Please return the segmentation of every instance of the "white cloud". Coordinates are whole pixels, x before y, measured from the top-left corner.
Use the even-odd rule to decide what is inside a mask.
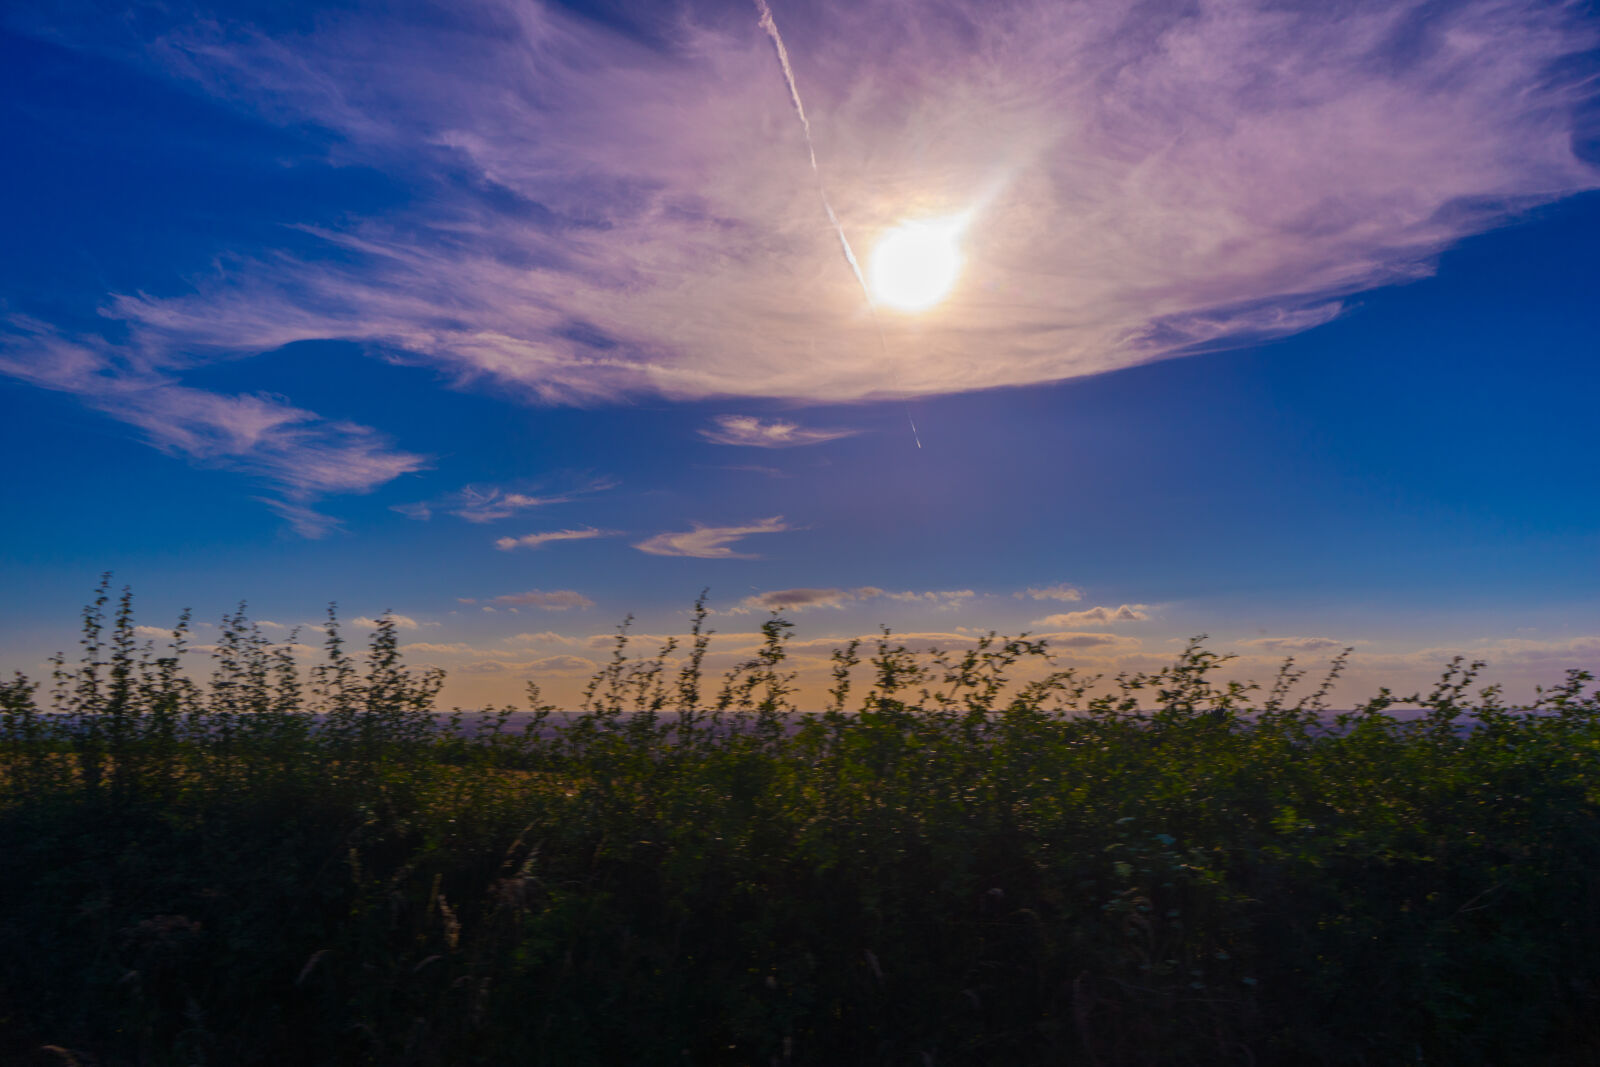
[[[974,598],[976,594],[971,590],[951,590],[953,591],[899,592],[888,592],[884,594],[888,599],[901,602],[917,603],[944,610],[953,609]]]
[[[695,522],[691,531],[661,533],[633,546],[639,550],[654,555],[687,557],[707,559],[749,559],[760,558],[752,554],[734,552],[729,545],[749,535],[782,532],[791,529],[783,520],[782,516],[776,516],[741,526],[709,527]]]
[[[1466,0],[1360,0],[1334,5],[1239,2],[1141,6],[1135,19],[1121,0],[1017,0],[997,19],[975,0],[823,7],[783,11],[831,199],[859,252],[905,216],[967,214],[964,273],[947,303],[912,321],[881,315],[884,345],[824,218],[788,95],[750,10],[678,6],[652,49],[554,5],[493,0],[460,14],[477,32],[446,32],[382,6],[275,33],[223,20],[181,21],[134,45],[115,44],[98,21],[52,16],[47,32],[64,45],[130,51],[126,59],[275,123],[313,123],[338,139],[340,158],[410,179],[415,207],[297,236],[325,241],[333,256],[286,249],[237,258],[180,296],[113,295],[104,310],[130,337],[124,351],[163,369],[318,338],[347,338],[414,354],[462,381],[566,403],[634,394],[846,400],[1055,381],[1311,327],[1338,315],[1343,295],[1429,273],[1439,250],[1533,205],[1597,186],[1600,175],[1573,154],[1574,111],[1593,66],[1569,61],[1594,45],[1594,24],[1583,5]],[[354,484],[371,486],[420,461],[357,441]],[[161,409],[219,403],[248,422],[247,403],[165,387]],[[293,478],[293,465],[254,445],[242,452]],[[346,435],[309,416],[291,425],[341,442]],[[139,400],[117,408],[140,426],[160,420]]]
[[[458,655],[473,654],[475,650],[463,643],[445,643],[418,642],[401,645],[401,651],[407,653],[441,654]]]
[[[537,548],[549,542],[568,540],[581,540],[617,536],[617,531],[600,530],[592,527],[579,529],[568,529],[528,534],[518,537],[503,537],[496,540],[495,544],[498,549],[506,551],[518,548]]]
[[[720,415],[713,418],[713,426],[700,429],[699,434],[707,440],[717,444],[771,448],[785,448],[822,443],[854,435],[858,430],[804,428],[796,423],[778,419],[766,420],[747,415]]]
[[[166,639],[172,637],[172,631],[171,629],[147,625],[136,625],[133,630],[137,635],[146,637]]]
[[[852,589],[822,588],[797,588],[764,592],[745,598],[738,607],[730,610],[724,614],[748,614],[754,610],[798,612],[811,608],[841,609],[849,602],[868,599],[883,595],[883,590],[875,587],[859,587]]]
[[[430,501],[394,505],[391,509],[410,518],[426,521],[437,511],[441,510],[475,524],[482,524],[501,520],[531,509],[566,503],[616,487],[616,481],[605,478],[590,478],[565,491],[549,493],[513,490],[494,486],[468,485],[455,492]]]
[[[591,671],[596,667],[595,661],[583,657],[572,655],[556,655],[535,660],[530,663],[531,669],[538,671],[562,671],[566,672]]]
[[[420,628],[418,621],[408,616],[395,614],[387,616],[393,621],[396,629],[403,630],[414,630]],[[364,616],[358,616],[350,622],[353,627],[364,629],[376,629],[378,625],[378,620]]]
[[[1067,627],[1114,624],[1120,622],[1144,621],[1148,619],[1148,605],[1138,604],[1124,604],[1116,608],[1098,606],[1083,610],[1051,615],[1034,621],[1031,625],[1051,627]]]
[[[456,669],[456,673],[472,675],[558,673],[572,673],[592,671],[597,665],[594,661],[575,655],[559,655],[526,661],[487,660],[462,666]]]
[[[1018,598],[1029,598],[1035,600],[1054,600],[1068,602],[1075,602],[1081,600],[1082,594],[1080,590],[1064,583],[1060,583],[1044,587],[1032,587],[1013,595]]]
[[[537,644],[542,643],[573,645],[578,643],[575,639],[552,631],[545,631],[534,633],[520,633],[504,639],[509,642]]]
[[[1354,643],[1325,637],[1268,637],[1244,640],[1237,643],[1243,647],[1260,649],[1277,652],[1315,652],[1339,649],[1349,646]]]

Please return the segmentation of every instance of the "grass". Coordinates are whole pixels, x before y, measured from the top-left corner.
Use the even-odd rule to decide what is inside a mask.
[[[636,658],[623,632],[574,719],[550,718],[533,691],[527,729],[508,729],[509,709],[490,710],[473,733],[435,712],[441,675],[407,669],[387,618],[357,657],[330,616],[324,660],[306,677],[239,612],[226,618],[205,686],[178,669],[186,623],[163,651],[136,641],[131,599],[102,589],[85,612],[82,660],[58,660],[45,687],[21,676],[0,686],[0,1062],[50,1064],[419,1064],[1572,1064],[1600,1062],[1600,698],[1576,671],[1527,708],[1507,708],[1494,688],[1472,691],[1476,665],[1452,663],[1415,718],[1393,716],[1393,693],[1332,718],[1323,706],[1332,677],[1304,697],[1292,661],[1265,687],[1213,682],[1221,657],[1194,642],[1166,669],[1100,684],[1066,671],[1023,686],[1009,680],[1048,652],[1041,642],[990,636],[964,656],[914,655],[892,640],[838,650],[829,707],[799,716],[784,655],[788,622],[768,620],[763,651],[719,680],[706,676],[704,607],[682,643]]]

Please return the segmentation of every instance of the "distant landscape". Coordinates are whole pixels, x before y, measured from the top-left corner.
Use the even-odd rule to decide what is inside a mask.
[[[471,732],[437,714],[438,673],[407,669],[387,617],[358,651],[329,626],[324,660],[307,674],[240,613],[225,619],[207,679],[192,680],[179,662],[184,632],[165,650],[137,639],[130,596],[113,605],[105,589],[85,613],[82,649],[41,684],[19,676],[0,689],[0,1025],[7,1062],[48,1064],[879,1063],[1583,1063],[1600,1049],[1600,693],[1576,670],[1519,710],[1474,684],[1472,664],[1451,663],[1410,722],[1393,716],[1394,693],[1341,713],[1323,707],[1331,678],[1303,678],[1291,661],[1262,687],[1212,683],[1220,657],[1197,642],[1155,673],[1123,677],[1103,696],[1071,670],[1017,687],[1009,674],[1046,647],[996,636],[961,657],[914,655],[893,642],[839,649],[831,705],[805,716],[791,703],[784,619],[768,620],[761,654],[720,679],[702,672],[704,609],[673,660],[618,650],[575,715],[537,705],[489,712]]]

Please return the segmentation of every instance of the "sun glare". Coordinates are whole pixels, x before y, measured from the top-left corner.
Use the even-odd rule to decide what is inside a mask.
[[[870,264],[870,286],[878,302],[904,312],[918,312],[933,306],[949,293],[961,269],[961,259],[957,241],[960,225],[949,220],[927,220],[904,223],[887,233],[876,246]]]

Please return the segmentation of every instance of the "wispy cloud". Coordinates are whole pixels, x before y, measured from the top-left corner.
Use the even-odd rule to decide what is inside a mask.
[[[1044,641],[1050,650],[1085,650],[1127,652],[1140,648],[1141,642],[1136,638],[1113,634],[1088,632],[1043,632],[1031,636],[1035,639]]]
[[[514,674],[519,675],[538,673],[576,673],[592,671],[597,665],[593,660],[569,654],[564,654],[525,661],[485,660],[456,668],[457,673],[472,675]]]
[[[1355,643],[1324,637],[1269,637],[1244,640],[1237,642],[1240,646],[1277,652],[1315,652],[1330,651],[1350,646]]]
[[[581,593],[571,590],[558,590],[550,591],[532,590],[527,592],[502,595],[492,598],[491,604],[514,607],[532,606],[547,610],[559,611],[574,608],[586,608],[594,606],[594,601]]]
[[[469,645],[460,643],[413,642],[401,646],[401,651],[410,654],[461,655],[471,655],[476,651]]]
[[[896,592],[887,592],[882,595],[891,600],[924,605],[939,609],[951,609],[972,600],[976,594],[971,590],[949,590],[916,592],[912,591]]]
[[[1068,602],[1075,602],[1083,598],[1080,590],[1064,583],[1059,583],[1054,585],[1043,587],[1030,587],[1024,591],[1013,594],[1018,598],[1027,598],[1035,600],[1054,600]]]
[[[1147,604],[1124,604],[1118,607],[1097,606],[1083,610],[1056,614],[1034,621],[1034,626],[1067,627],[1112,624],[1122,622],[1146,621],[1149,617]]]
[[[577,639],[552,631],[544,631],[535,633],[531,632],[520,633],[504,639],[509,642],[535,644],[545,643],[563,645],[573,645],[578,643]]]
[[[854,435],[858,430],[806,428],[796,423],[778,419],[766,420],[746,415],[721,415],[713,418],[713,426],[702,428],[699,432],[702,437],[716,444],[770,448],[785,448],[822,443]]]
[[[550,493],[514,490],[492,486],[467,485],[460,490],[434,500],[396,505],[392,509],[412,519],[429,520],[436,511],[442,511],[473,523],[482,524],[502,520],[531,509],[566,503],[613,488],[617,483],[609,478],[589,478],[569,490]]]
[[[286,248],[238,258],[182,296],[113,295],[104,310],[129,336],[125,348],[156,369],[326,337],[366,341],[428,360],[456,379],[555,402],[591,402],[630,393],[839,400],[1044,382],[1097,373],[1209,347],[1306,330],[1339,314],[1343,295],[1428,273],[1441,249],[1533,205],[1600,185],[1596,170],[1573,154],[1574,111],[1588,67],[1564,61],[1595,43],[1584,5],[1468,0],[1366,0],[1330,6],[1243,2],[1129,7],[1118,0],[1019,0],[994,19],[974,0],[824,7],[785,23],[832,203],[844,228],[863,246],[908,216],[966,214],[965,273],[947,303],[913,322],[886,317],[884,349],[819,207],[801,131],[756,19],[745,8],[688,7],[652,49],[553,5],[492,0],[461,15],[495,32],[440,33],[431,21],[374,8],[273,35],[241,22],[184,19],[137,44],[128,59],[277,123],[314,123],[335,135],[342,155],[410,181],[414,207],[298,236],[325,242],[331,257]],[[56,20],[49,29],[61,43],[114,49],[101,23]],[[418,462],[377,448],[353,484],[368,487]],[[268,407],[257,412],[273,433],[317,427]],[[230,425],[249,421],[248,403],[225,397]]]
[[[640,551],[655,555],[687,557],[707,559],[751,559],[760,558],[753,554],[735,552],[730,545],[750,535],[782,532],[792,529],[783,520],[781,515],[738,526],[713,527],[695,523],[690,531],[660,533],[633,546]]]
[[[196,463],[244,472],[271,486],[278,496],[260,499],[302,536],[317,538],[338,527],[339,520],[316,511],[310,503],[327,495],[365,492],[426,465],[425,457],[392,449],[385,437],[371,428],[348,422],[329,420],[270,395],[224,394],[184,386],[136,353],[121,352],[98,338],[71,338],[36,320],[13,316],[0,321],[0,372],[40,387],[73,395],[87,406],[134,427],[157,449]]]
[[[400,630],[414,630],[419,629],[421,625],[416,619],[405,615],[391,614],[387,617],[392,620],[396,628]],[[364,616],[358,616],[351,621],[352,626],[363,629],[376,629],[380,620]]]
[[[783,611],[797,612],[812,608],[841,608],[851,601],[874,598],[883,594],[883,590],[873,587],[860,587],[853,589],[821,588],[797,588],[764,592],[744,599],[735,612],[743,614],[752,610]]]
[[[796,612],[814,608],[840,609],[851,603],[881,599],[933,608],[937,610],[953,608],[973,600],[977,595],[971,590],[927,591],[908,591],[892,592],[876,586],[862,586],[853,588],[797,588],[764,592],[746,598],[735,607],[722,613],[728,615],[745,615],[757,610]]]
[[[581,529],[568,529],[527,534],[517,537],[503,537],[496,540],[495,544],[498,549],[505,551],[521,548],[537,548],[552,541],[581,540],[617,536],[618,532],[588,527]]]

